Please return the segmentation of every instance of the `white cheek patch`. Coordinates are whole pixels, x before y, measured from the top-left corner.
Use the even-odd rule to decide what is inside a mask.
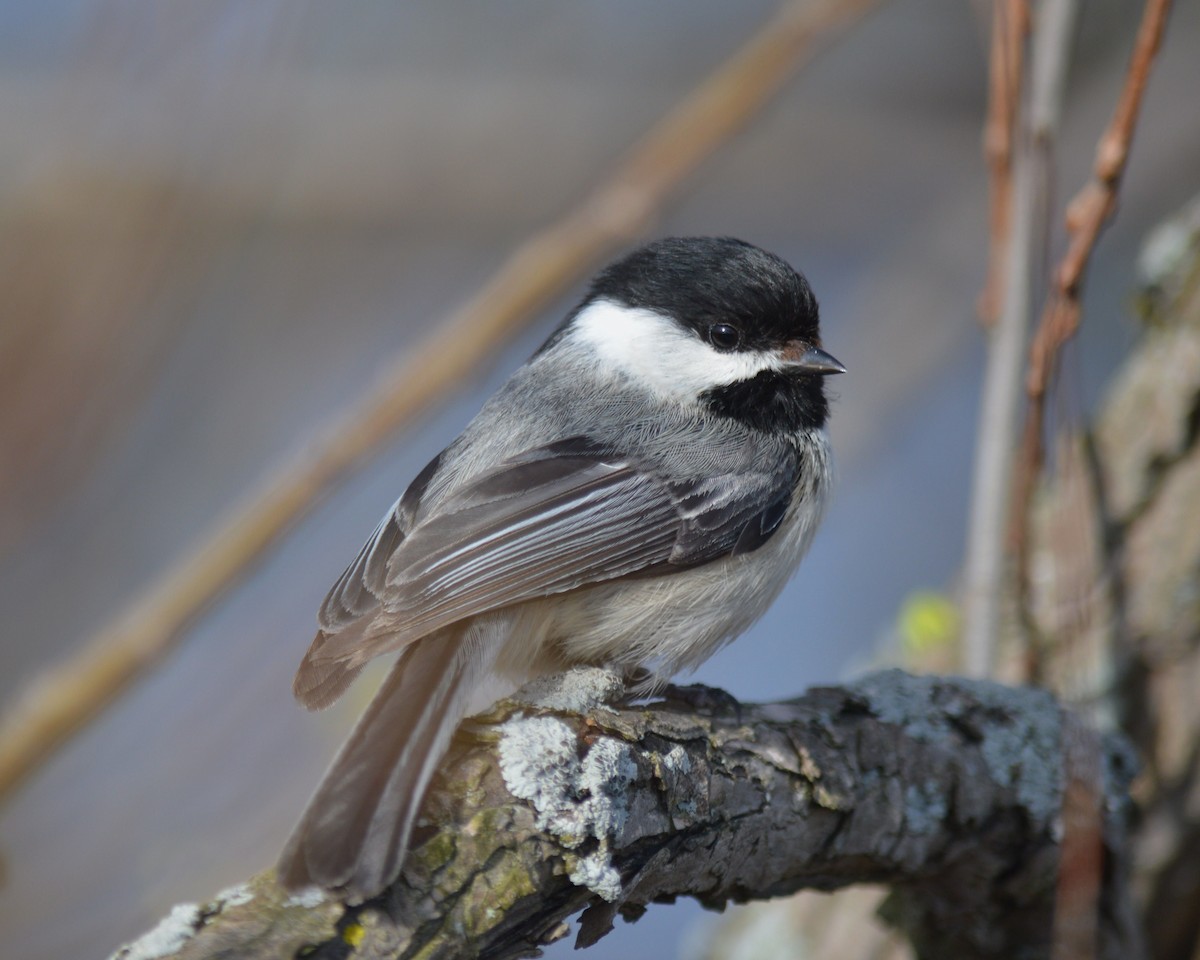
[[[779,368],[782,362],[769,352],[720,352],[669,318],[648,309],[626,307],[608,300],[599,300],[589,305],[576,316],[573,325],[574,336],[591,347],[599,363],[626,375],[660,397],[693,402],[705,390],[751,378],[762,371]]]

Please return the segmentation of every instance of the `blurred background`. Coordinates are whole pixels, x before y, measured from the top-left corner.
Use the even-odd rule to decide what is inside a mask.
[[[610,0],[337,4],[272,0],[162,4],[146,0],[0,0],[0,699],[125,610],[149,581],[196,544],[233,503],[349,406],[384,363],[417,343],[491,274],[518,243],[584,196],[634,140],[763,23],[776,4]],[[898,610],[915,591],[952,589],[961,558],[984,341],[973,314],[986,263],[986,176],[979,149],[987,78],[986,5],[893,0],[805,68],[750,128],[701,167],[647,234],[733,234],[779,253],[807,274],[821,301],[826,345],[850,370],[837,381],[832,428],[840,475],[835,501],[802,571],[762,623],[696,674],[744,699],[777,699],[865,667],[894,634]],[[290,683],[324,593],[393,499],[563,315],[577,288],[332,496],[194,626],[171,656],[40,771],[0,814],[0,926],[7,955],[32,960],[102,957],[183,900],[201,900],[269,864],[369,691],[357,689],[336,710],[310,716],[291,701]],[[1088,281],[1084,333],[1070,353],[1055,416],[1070,421],[1091,407],[1136,333],[1129,311],[1136,250],[1147,229],[1200,190],[1200,8],[1178,4],[1150,88],[1115,226],[1104,236]],[[1099,0],[1084,7],[1073,65],[1061,150],[1062,199],[1081,185],[1119,89],[1140,6]],[[709,919],[691,902],[656,908],[589,950],[594,958],[695,957]]]

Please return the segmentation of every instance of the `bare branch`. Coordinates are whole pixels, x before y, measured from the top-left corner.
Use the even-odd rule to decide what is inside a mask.
[[[1024,555],[1034,487],[1043,467],[1045,400],[1049,383],[1056,370],[1062,346],[1077,332],[1081,314],[1080,296],[1084,274],[1099,235],[1115,211],[1120,180],[1124,172],[1150,72],[1164,32],[1172,0],[1147,0],[1124,86],[1109,125],[1098,142],[1092,180],[1073,198],[1066,211],[1066,226],[1070,239],[1068,248],[1055,273],[1047,304],[1031,346],[1026,387],[1028,406],[1018,464],[1014,516],[1022,531],[1019,553]]]
[[[1077,715],[1068,715],[1062,732],[1065,787],[1063,793],[1062,828],[1063,834],[1055,903],[1052,960],[1091,960],[1096,957],[1100,930],[1100,901],[1104,863],[1103,815],[1103,746],[1100,736]]]
[[[547,692],[498,707],[484,723],[468,723],[426,805],[426,829],[397,883],[380,898],[356,907],[333,899],[286,897],[266,874],[204,906],[181,906],[151,936],[173,947],[156,955],[182,958],[342,956],[348,943],[361,957],[520,957],[567,933],[565,919],[584,908],[578,940],[586,946],[606,934],[617,914],[635,920],[648,904],[690,895],[710,907],[810,888],[830,890],[860,882],[885,883],[894,888],[884,914],[912,938],[921,956],[966,959],[1050,956],[1061,805],[1065,714],[1047,693],[974,681],[911,677],[893,670],[842,688],[817,689],[794,701],[757,706],[741,705],[719,691],[690,687],[651,705],[609,707],[589,701],[604,684],[602,671],[576,671]],[[1131,768],[1125,748],[1110,740],[1102,749],[1104,872],[1097,957],[1137,960],[1136,932],[1125,928],[1122,818]],[[137,958],[142,941],[117,953],[115,960]]]
[[[501,343],[532,320],[537,310],[569,287],[610,251],[637,236],[662,207],[673,190],[709,155],[750,121],[819,45],[863,16],[877,0],[792,0],[739,51],[652,129],[592,195],[559,221],[525,242],[471,300],[438,326],[426,343],[398,358],[341,421],[334,424],[218,523],[206,541],[184,557],[114,622],[98,632],[71,657],[38,677],[6,711],[0,726],[0,802],[56,749],[85,725],[174,644],[179,634],[321,499],[439,397],[453,389]]]
[[[984,326],[990,329],[998,320],[1003,299],[1001,292],[1006,270],[1012,211],[1012,158],[1024,66],[1024,48],[1029,29],[1029,12],[1026,0],[994,0],[989,61],[989,99],[984,131],[984,152],[989,168],[989,257],[987,278],[978,303],[979,317]]]
[[[1012,494],[1014,445],[1020,402],[1020,385],[1035,269],[1047,246],[1055,142],[1077,6],[1076,0],[1047,0],[1041,8],[1031,56],[1029,102],[1022,111],[1015,107],[1022,88],[1020,78],[993,72],[993,80],[1014,85],[1014,91],[993,95],[993,101],[1006,104],[1018,114],[1019,140],[1011,187],[1011,222],[1005,221],[1007,246],[1002,259],[1003,270],[988,281],[1003,286],[999,323],[993,328],[983,386],[964,572],[965,606],[963,644],[965,673],[974,676],[988,676],[994,664],[1007,552],[1006,531]],[[1020,42],[1024,34],[998,16],[997,28],[1013,35],[993,44]],[[1007,174],[994,163],[993,190],[1010,190]],[[1027,15],[1019,4],[1006,15],[1010,21]],[[1020,55],[1008,53],[1011,69],[1021,69]],[[996,268],[996,224],[994,220],[992,266]]]

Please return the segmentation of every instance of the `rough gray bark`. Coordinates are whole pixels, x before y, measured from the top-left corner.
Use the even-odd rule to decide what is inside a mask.
[[[579,939],[585,945],[606,934],[617,914],[635,920],[649,904],[688,895],[711,907],[811,888],[829,890],[864,881],[892,886],[886,917],[906,932],[923,958],[1035,958],[1049,955],[1062,789],[1063,710],[1045,693],[983,682],[911,676],[893,671],[777,704],[741,705],[718,691],[690,687],[653,704],[608,706],[597,701],[612,694],[612,677],[600,671],[579,671],[465,726],[425,805],[426,819],[400,880],[382,897],[358,907],[319,897],[286,897],[266,873],[204,905],[179,906],[154,932],[115,954],[123,960],[160,956],[195,958],[240,957],[385,957],[522,957],[569,932],[564,920],[583,908]],[[1107,862],[1100,917],[1101,957],[1139,956],[1125,889],[1123,817],[1132,764],[1126,749],[1113,739],[1101,745]]]
[[[1140,341],[1115,378],[1102,410],[1083,436],[1068,437],[1058,446],[1056,477],[1042,492],[1032,562],[1038,573],[1030,624],[1040,641],[1040,678],[1067,700],[1091,705],[1101,721],[1124,730],[1144,762],[1136,793],[1141,812],[1131,845],[1140,914],[1145,920],[1150,954],[1158,960],[1193,960],[1200,955],[1200,696],[1200,485],[1200,197],[1149,236],[1140,264],[1146,280],[1139,298],[1144,324]]]

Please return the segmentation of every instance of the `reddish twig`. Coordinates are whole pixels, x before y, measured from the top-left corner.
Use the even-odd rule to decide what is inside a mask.
[[[1105,858],[1103,828],[1103,741],[1078,715],[1069,712],[1064,715],[1062,745],[1065,784],[1062,797],[1062,842],[1056,888],[1051,960],[1092,960],[1097,957],[1100,937],[1100,902]]]
[[[1148,78],[1164,32],[1172,0],[1147,0],[1125,82],[1112,119],[1098,142],[1092,180],[1073,198],[1066,211],[1066,226],[1069,237],[1068,249],[1054,274],[1046,306],[1031,345],[1026,386],[1028,405],[1014,491],[1013,537],[1018,557],[1024,557],[1028,549],[1028,528],[1034,487],[1045,458],[1044,440],[1045,398],[1049,383],[1056,370],[1062,346],[1077,332],[1081,314],[1080,294],[1084,275],[1099,235],[1115,211],[1118,190],[1126,165]],[[1022,577],[1021,591],[1026,592],[1027,576]]]
[[[994,0],[992,31],[989,61],[989,100],[984,132],[984,152],[989,168],[989,257],[987,278],[978,302],[979,317],[985,327],[994,326],[1000,313],[1011,221],[1013,183],[1012,178],[1012,157],[1024,64],[1025,40],[1029,32],[1029,9],[1026,0]]]

